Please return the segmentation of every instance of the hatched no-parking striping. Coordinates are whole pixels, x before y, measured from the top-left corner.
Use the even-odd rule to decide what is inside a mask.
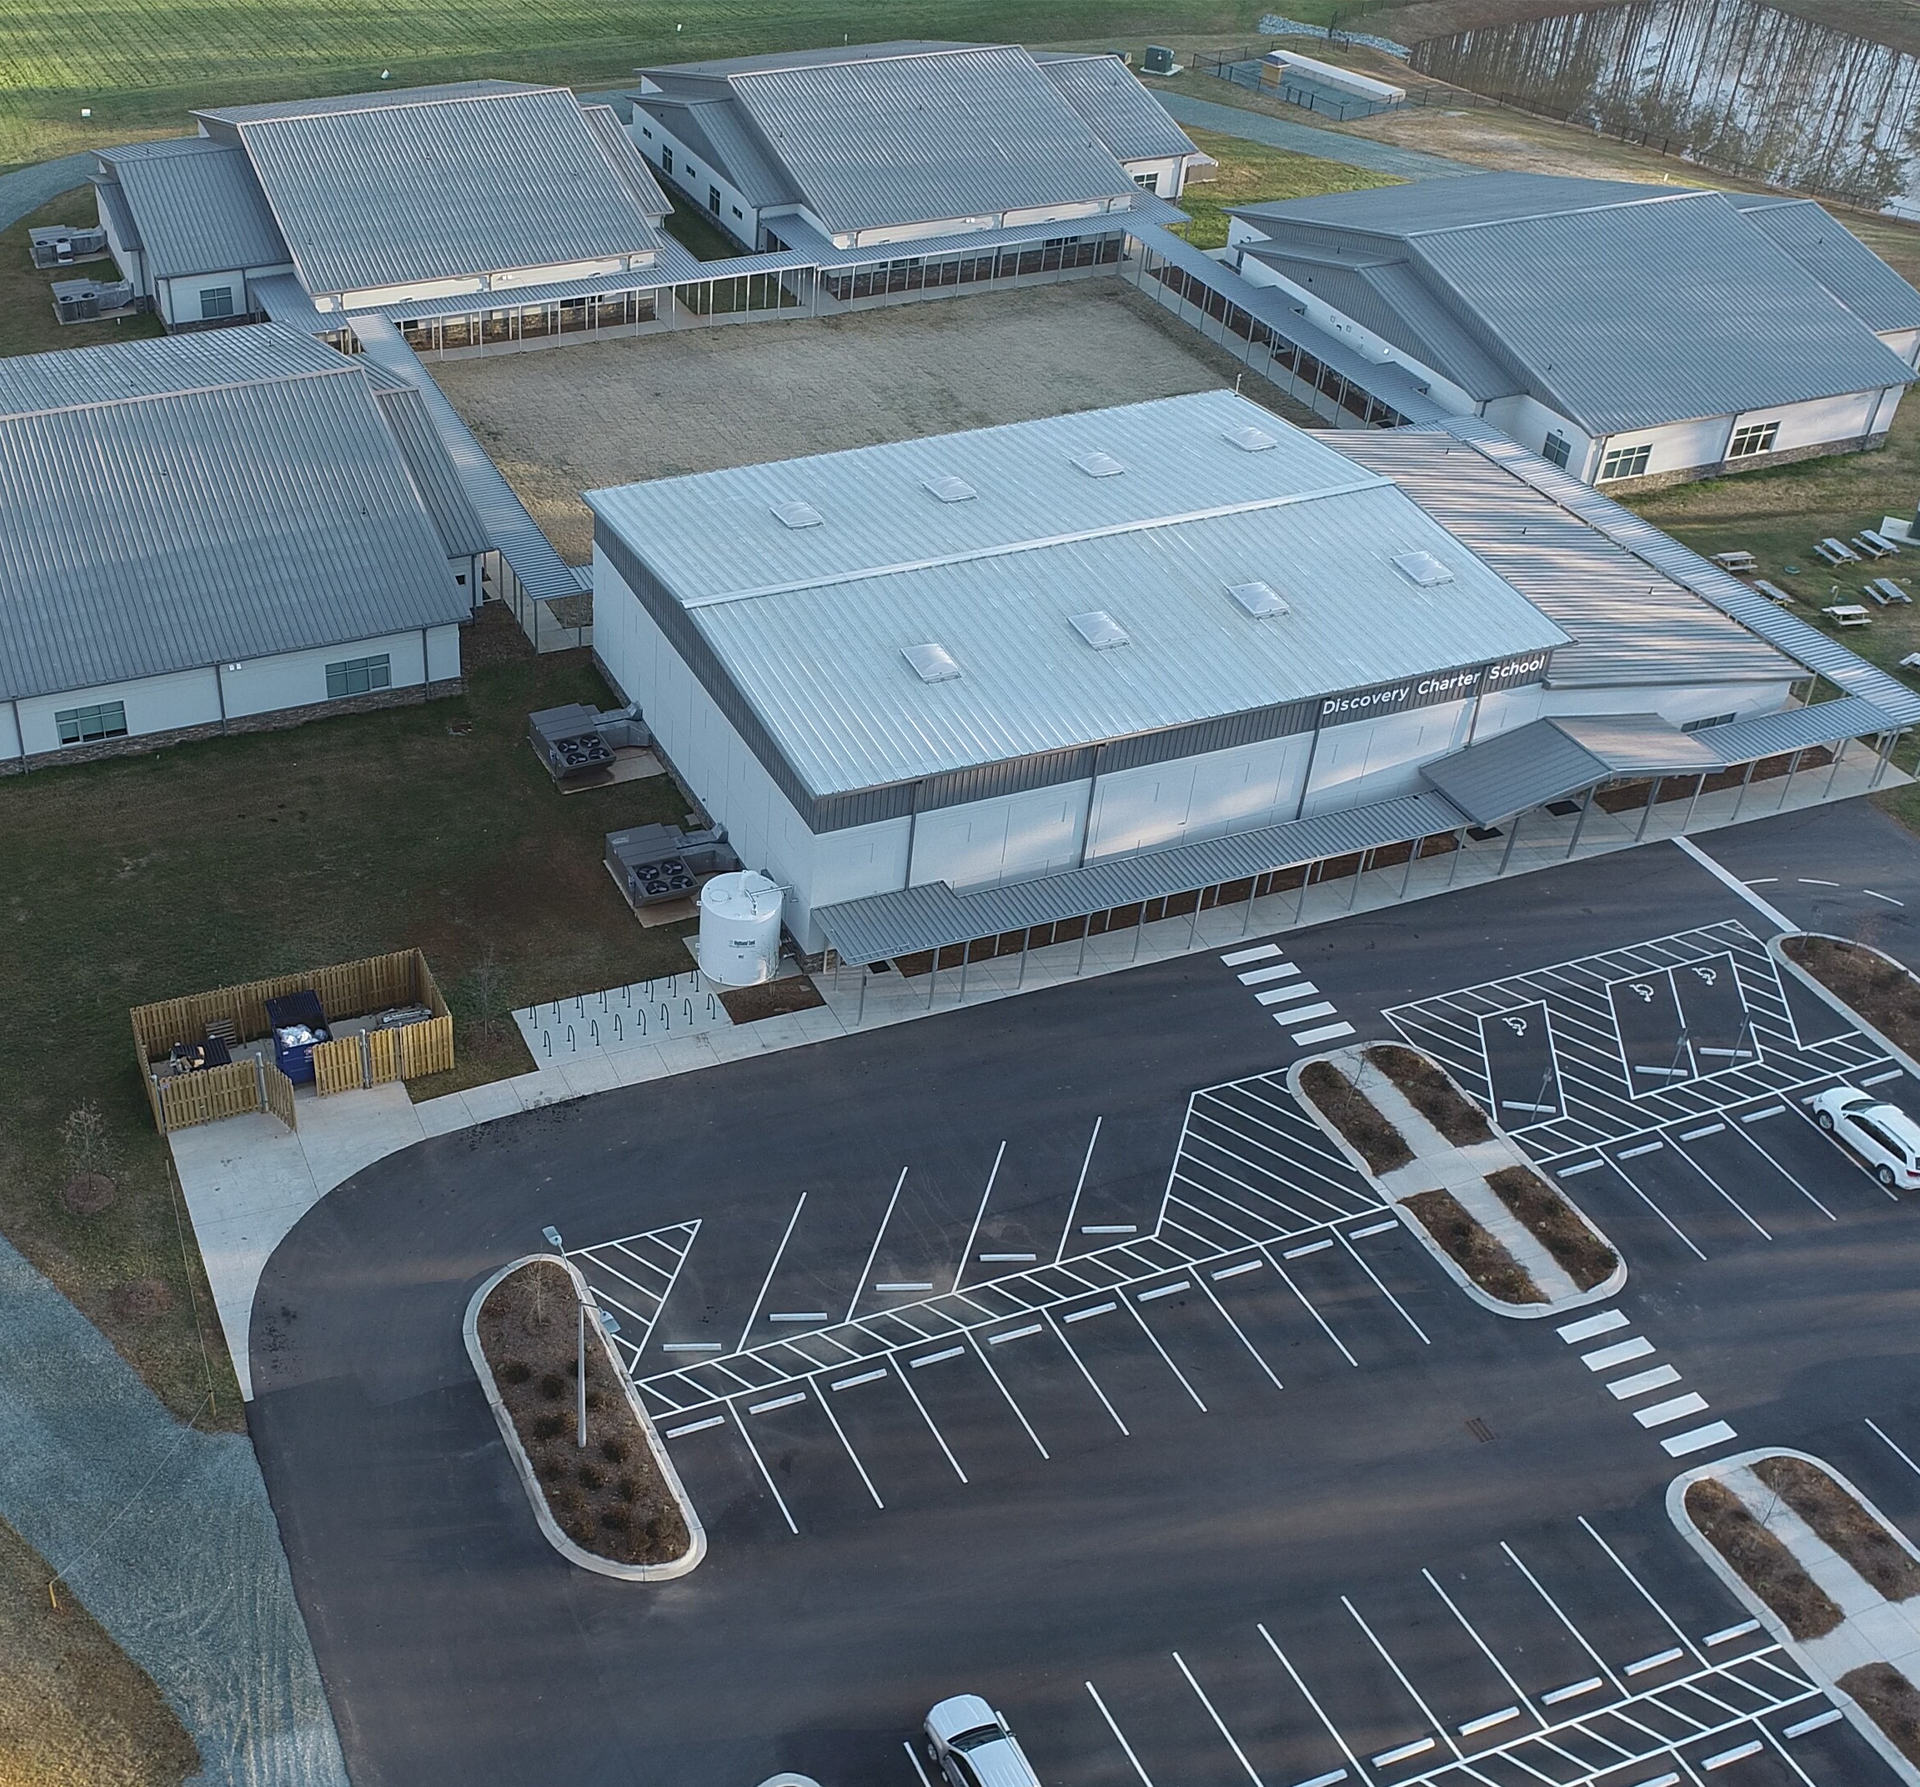
[[[700,1226],[685,1223],[572,1252],[598,1299],[623,1311],[617,1345],[657,1426],[687,1475],[711,1481],[716,1470],[758,1479],[788,1532],[862,1508],[878,1510],[952,1490],[1005,1460],[1008,1447],[1031,1461],[1132,1433],[1137,1425],[1245,1408],[1284,1389],[1283,1372],[1345,1370],[1431,1343],[1386,1260],[1403,1236],[1399,1220],[1300,1109],[1279,1072],[1208,1088],[1192,1096],[1156,1220],[1143,1232],[1105,1236],[1130,1224],[1081,1224],[1098,1244],[1044,1261],[1009,1255],[998,1275],[962,1282],[977,1254],[970,1234],[943,1286],[886,1286],[920,1293],[889,1308],[840,1316],[824,1310],[778,1312],[791,1329],[753,1345],[754,1319],[731,1351],[708,1345],[666,1367],[648,1340]]]
[[[1737,921],[1725,921],[1388,1009],[1386,1016],[1405,1039],[1435,1056],[1562,1182],[1624,1191],[1660,1235],[1700,1259],[1719,1241],[1771,1240],[1785,1227],[1836,1221],[1839,1199],[1875,1195],[1840,1152],[1815,1139],[1801,1102],[1811,1092],[1841,1080],[1877,1087],[1902,1078],[1901,1069],[1861,1032],[1836,1022],[1833,1035],[1804,1040],[1775,964],[1761,941]]]

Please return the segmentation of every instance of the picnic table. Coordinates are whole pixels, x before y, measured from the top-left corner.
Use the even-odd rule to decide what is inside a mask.
[[[1830,536],[1815,543],[1814,552],[1825,562],[1834,566],[1860,562],[1860,554],[1839,538]]]
[[[1856,537],[1856,543],[1866,547],[1874,557],[1898,556],[1900,544],[1880,530],[1864,527]]]
[[[1889,577],[1878,577],[1863,585],[1863,589],[1879,606],[1911,605],[1911,596]]]
[[[1713,562],[1728,572],[1739,574],[1749,574],[1759,571],[1758,562],[1750,552],[1738,550],[1713,554]]]
[[[1794,598],[1781,587],[1764,578],[1755,577],[1754,586],[1757,591],[1776,603],[1784,606],[1793,604]]]
[[[1867,609],[1859,604],[1835,604],[1824,607],[1822,612],[1829,616],[1842,628],[1870,626],[1872,617]]]

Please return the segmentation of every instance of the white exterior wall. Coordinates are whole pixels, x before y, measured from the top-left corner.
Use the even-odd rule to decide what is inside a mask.
[[[1523,393],[1491,400],[1485,405],[1484,418],[1519,444],[1536,453],[1541,453],[1549,434],[1557,432],[1569,441],[1570,449],[1565,470],[1574,477],[1591,483],[1597,461],[1593,459],[1594,438],[1568,419],[1530,395]]]
[[[1313,734],[1300,733],[1230,749],[1102,774],[1096,794],[1087,860],[1120,856],[1290,821],[1295,817]]]
[[[674,134],[636,104],[627,130],[635,145],[665,180],[688,196],[699,210],[752,253],[760,250],[761,214],[730,181],[692,152]],[[706,202],[706,188],[718,187],[722,201],[722,210],[715,214]],[[665,171],[661,148],[672,150],[673,171]]]
[[[1920,328],[1881,332],[1879,337],[1885,345],[1900,358],[1910,365],[1920,364]]]
[[[1695,684],[1658,688],[1641,686],[1610,689],[1549,689],[1542,692],[1537,717],[1575,717],[1584,715],[1657,714],[1674,726],[1730,713],[1744,720],[1783,711],[1789,704],[1793,682],[1784,678],[1778,682]],[[1491,736],[1483,728],[1479,737]]]
[[[1082,780],[920,813],[913,819],[912,882],[917,885],[945,879],[959,891],[1070,870],[1079,866],[1090,784]]]
[[[1154,176],[1155,183],[1150,189],[1158,196],[1169,199],[1178,199],[1183,189],[1186,158],[1181,156],[1125,160],[1121,165],[1137,185],[1143,176]]]
[[[1473,705],[1470,698],[1320,729],[1301,817],[1305,817],[1418,792],[1423,786],[1419,766],[1464,745]]]
[[[163,321],[172,326],[201,322],[201,291],[226,286],[232,290],[234,318],[242,317],[248,310],[245,269],[226,271],[156,280],[156,301]]]
[[[327,703],[325,665],[348,659],[389,654],[393,688],[417,687],[422,681],[422,637],[418,630],[396,635],[249,661],[235,668],[211,666],[20,700],[9,706],[9,719],[0,728],[0,758],[16,758],[22,754],[35,755],[59,750],[58,713],[119,701],[124,704],[129,738],[221,723],[223,690],[227,719]],[[428,629],[426,663],[431,681],[453,680],[460,674],[459,627],[451,624]],[[18,710],[18,732],[10,715]]]

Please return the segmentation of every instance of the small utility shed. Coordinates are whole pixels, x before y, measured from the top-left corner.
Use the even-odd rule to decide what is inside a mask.
[[[419,393],[377,386],[362,365],[292,331],[267,324],[0,360],[0,768],[26,767],[457,691],[461,681],[459,626],[472,612],[479,527],[418,408]]]
[[[1144,208],[1157,219],[1175,214],[1154,206],[1149,191],[1175,195],[1193,145],[1115,57],[1077,58],[1056,72],[1016,45],[899,42],[792,52],[642,69],[630,126],[635,144],[663,176],[748,248],[862,248],[1053,224],[1066,239],[1113,229],[1104,219]]]
[[[595,653],[742,857],[790,888],[789,925],[809,950],[812,907],[914,884],[990,885],[1416,793],[1421,764],[1537,708],[1537,687],[1567,635],[1384,477],[1246,401],[1222,392],[595,492]]]
[[[1481,417],[1584,482],[1641,487],[1877,445],[1886,437],[1920,345],[1920,295],[1810,200],[1781,206],[1685,188],[1499,172],[1235,209],[1229,246],[1244,278],[1286,289],[1309,318],[1378,361],[1399,361],[1421,376],[1432,399],[1453,414]]]

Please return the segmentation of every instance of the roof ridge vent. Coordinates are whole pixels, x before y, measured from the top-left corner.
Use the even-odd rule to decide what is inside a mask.
[[[1292,613],[1290,605],[1265,580],[1253,580],[1228,586],[1227,592],[1237,605],[1251,617],[1258,619]]]
[[[1127,468],[1121,461],[1105,451],[1096,449],[1072,456],[1072,463],[1088,475],[1095,478],[1105,478],[1123,474]]]
[[[1278,443],[1278,437],[1253,424],[1245,424],[1226,431],[1223,438],[1243,452],[1256,453],[1274,448]]]
[[[901,655],[924,683],[935,684],[960,678],[963,672],[948,650],[938,642],[927,642],[901,647]]]
[[[923,479],[923,487],[938,500],[944,503],[959,503],[973,500],[979,495],[974,486],[958,476],[944,475]]]
[[[1394,556],[1391,561],[1397,570],[1416,586],[1425,588],[1454,581],[1453,573],[1449,566],[1433,554],[1424,550],[1414,550]]]
[[[822,525],[824,518],[814,506],[802,499],[792,498],[775,502],[770,506],[772,514],[786,527],[794,531]]]
[[[1097,609],[1070,616],[1070,624],[1088,644],[1098,650],[1109,650],[1129,643],[1129,635],[1105,609]]]

